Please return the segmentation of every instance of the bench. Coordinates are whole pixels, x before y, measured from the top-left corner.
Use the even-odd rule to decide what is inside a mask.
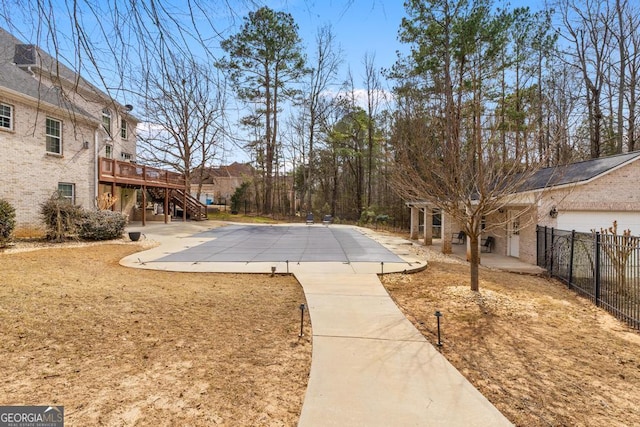
[[[489,236],[485,239],[481,240],[481,252],[486,252],[490,253],[492,250],[493,245],[494,247],[494,238],[491,236]]]
[[[452,244],[465,244],[466,240],[466,234],[463,232],[465,231],[460,231],[460,232],[452,234]]]

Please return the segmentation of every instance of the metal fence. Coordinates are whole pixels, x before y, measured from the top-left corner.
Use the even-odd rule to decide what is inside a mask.
[[[601,233],[584,233],[537,226],[537,265],[544,268],[554,277],[561,279],[572,289],[606,310],[635,329],[640,329],[640,237],[634,236],[605,234]]]

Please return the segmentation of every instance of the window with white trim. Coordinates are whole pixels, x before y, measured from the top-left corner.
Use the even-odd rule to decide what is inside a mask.
[[[128,124],[124,118],[121,118],[121,123],[120,134],[121,138],[125,140],[128,139]]]
[[[46,118],[46,127],[45,131],[46,137],[46,151],[50,153],[62,155],[62,122],[58,120],[50,118]]]
[[[105,148],[105,157],[109,159],[112,159],[113,157],[113,146],[111,145],[106,145]]]
[[[107,134],[111,136],[111,111],[108,109],[103,109],[102,112],[102,119],[103,127],[107,133]]]
[[[58,185],[58,193],[61,199],[63,199],[71,204],[75,204],[75,184],[69,183],[60,182]]]
[[[0,103],[0,128],[8,130],[13,130],[13,108],[11,105]]]
[[[131,160],[133,158],[132,154],[124,152],[122,152],[121,155],[121,159],[124,160]]]

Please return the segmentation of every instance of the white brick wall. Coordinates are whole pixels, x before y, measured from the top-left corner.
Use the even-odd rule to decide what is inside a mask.
[[[98,145],[98,156],[105,156],[105,147],[108,143],[113,146],[113,157],[120,160],[120,152],[126,152],[135,155],[136,151],[135,118],[127,116],[129,124],[129,137],[125,140],[120,139],[120,127],[121,113],[116,111],[113,104],[104,103],[95,103],[85,100],[77,103],[82,108],[96,116],[91,120],[77,115],[72,117],[67,110],[40,104],[40,110],[34,101],[12,93],[4,92],[0,87],[0,101],[13,106],[14,128],[10,131],[0,129],[0,146],[4,155],[3,167],[0,176],[0,197],[10,202],[16,210],[16,231],[23,229],[43,229],[39,213],[40,205],[58,189],[58,182],[75,184],[75,203],[88,209],[95,206],[96,184],[96,140]],[[53,118],[62,122],[62,156],[46,154],[45,122],[47,117]],[[101,111],[108,106],[112,112],[112,138],[108,137],[101,127]],[[83,148],[86,141],[88,148]],[[83,99],[79,95],[76,100]]]
[[[0,197],[9,201],[16,210],[17,227],[40,228],[39,205],[57,190],[59,182],[75,183],[76,203],[86,207],[93,206],[95,184],[94,175],[93,147],[94,132],[91,126],[78,120],[74,123],[62,112],[53,114],[38,110],[19,100],[2,97],[0,101],[13,104],[14,122],[14,131],[0,131],[0,145],[3,149],[4,165],[0,178]],[[63,156],[47,155],[45,145],[45,123],[47,116],[62,121],[62,134]],[[83,149],[83,141],[89,141],[89,149]]]

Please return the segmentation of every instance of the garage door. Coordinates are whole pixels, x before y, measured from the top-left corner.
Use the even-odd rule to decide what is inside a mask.
[[[622,230],[630,229],[633,235],[640,235],[640,212],[606,212],[578,211],[564,212],[560,211],[558,215],[558,224],[557,228],[561,230],[573,230],[581,232],[590,232],[594,229],[599,232],[601,228],[608,228],[612,226],[614,219],[618,224],[618,233],[621,234]]]

